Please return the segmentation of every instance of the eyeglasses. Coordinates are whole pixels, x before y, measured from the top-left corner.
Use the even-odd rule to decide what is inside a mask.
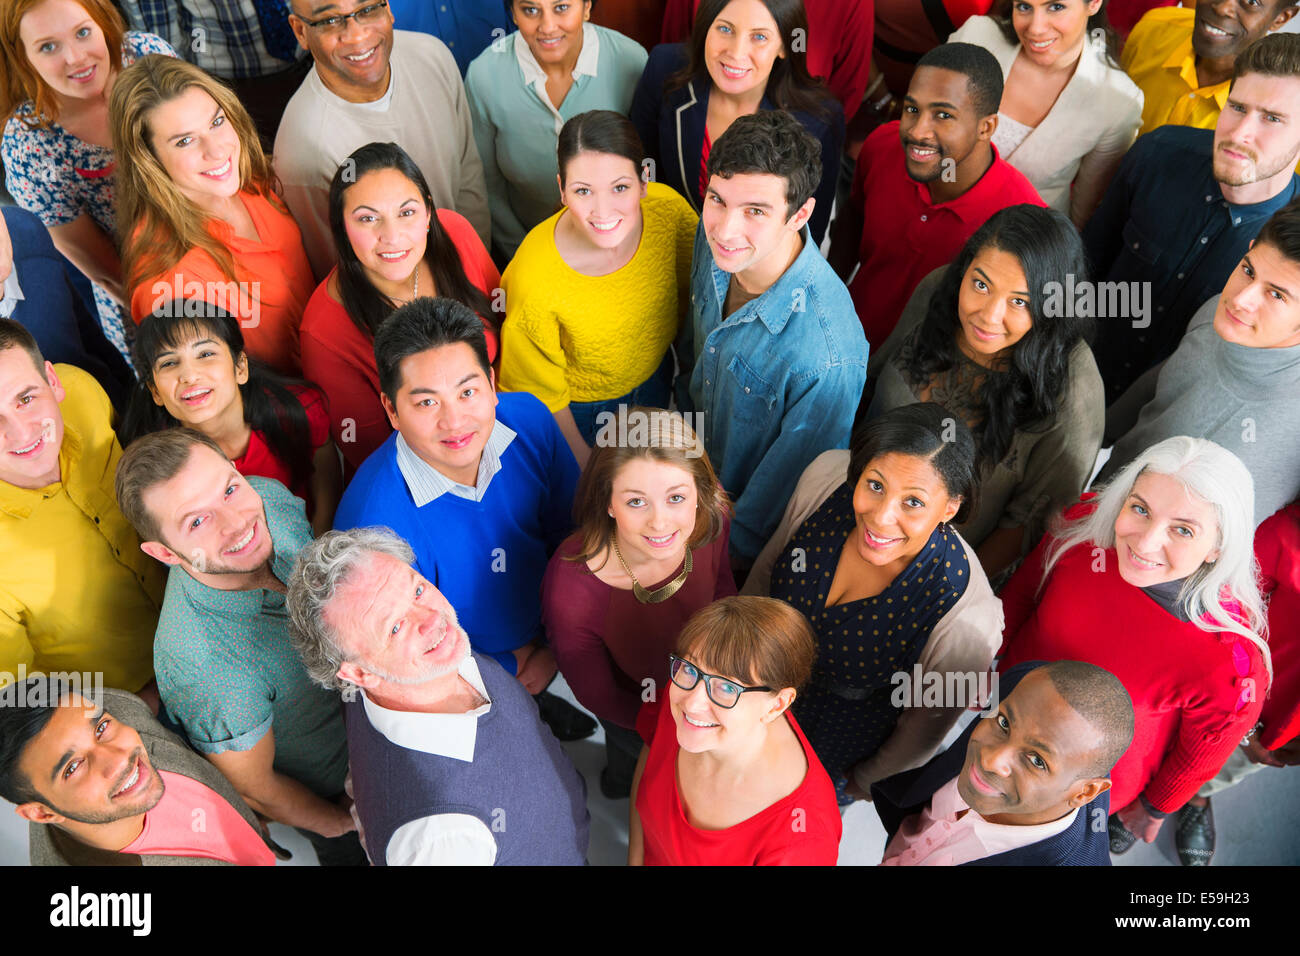
[[[348,19],[354,19],[359,24],[365,24],[374,21],[388,5],[388,0],[379,0],[360,8],[349,14],[336,14],[313,21],[300,17],[303,23],[312,28],[317,29],[324,33],[344,33]]]
[[[673,683],[680,688],[687,691],[694,689],[702,678],[705,682],[706,695],[717,706],[727,709],[735,707],[743,693],[758,691],[772,691],[771,687],[765,685],[748,687],[724,677],[703,672],[693,664],[675,655],[670,654],[670,677]]]

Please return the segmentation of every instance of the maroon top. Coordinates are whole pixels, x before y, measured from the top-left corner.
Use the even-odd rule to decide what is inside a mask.
[[[581,541],[579,532],[566,539],[551,557],[542,585],[542,616],[547,635],[561,671],[579,702],[599,717],[631,730],[635,728],[646,677],[652,679],[656,696],[665,693],[668,680],[668,655],[675,647],[681,628],[694,612],[720,598],[737,594],[728,558],[729,522],[716,540],[693,551],[694,568],[680,589],[669,599],[659,604],[642,604],[631,590],[617,589],[601,581],[585,564],[567,559],[579,552]],[[682,570],[680,565],[662,581],[646,586],[651,592],[672,580]]]

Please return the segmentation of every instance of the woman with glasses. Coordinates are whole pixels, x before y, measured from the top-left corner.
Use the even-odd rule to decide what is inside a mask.
[[[543,583],[542,617],[559,668],[580,703],[600,719],[606,734],[607,764],[600,777],[602,794],[612,799],[628,796],[641,744],[635,725],[646,681],[661,682],[664,661],[689,615],[716,599],[736,594],[728,556],[729,503],[699,440],[679,413],[633,406],[620,412],[626,440],[598,444],[582,474],[576,494],[578,530],[560,545],[550,561]]]
[[[655,685],[659,697],[641,708],[637,729],[645,740],[632,789],[628,860],[630,865],[835,865],[842,828],[832,784],[789,709],[810,674],[817,647],[807,621],[789,605],[766,597],[730,597],[719,600],[692,615],[678,639],[676,652],[667,659],[669,685]]]
[[[509,261],[528,232],[556,211],[556,141],[564,122],[590,110],[610,110],[626,115],[648,56],[642,46],[618,32],[590,23],[592,0],[510,0],[508,7],[518,31],[491,44],[469,65],[465,86],[491,207],[493,244],[502,261]]]
[[[927,761],[972,699],[927,700],[915,675],[933,675],[950,688],[958,676],[962,687],[978,687],[991,664],[1002,620],[1001,608],[970,546],[951,525],[969,509],[975,490],[975,442],[968,428],[941,406],[931,403],[902,406],[862,425],[851,439],[851,450],[823,452],[802,474],[779,527],[758,558],[745,587],[745,594],[767,594],[788,602],[807,618],[817,639],[818,655],[810,686],[796,706],[796,713],[835,785],[842,804],[867,791],[872,783]]]

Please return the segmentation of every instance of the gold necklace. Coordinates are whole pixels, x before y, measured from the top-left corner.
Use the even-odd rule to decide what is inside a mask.
[[[622,555],[617,542],[616,531],[611,537],[612,548],[621,565],[632,581],[634,597],[641,603],[658,603],[668,600],[680,589],[693,569],[692,551],[687,547],[683,569],[677,577],[654,592],[650,592],[639,583]]]

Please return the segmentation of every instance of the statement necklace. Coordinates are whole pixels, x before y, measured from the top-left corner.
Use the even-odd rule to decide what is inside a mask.
[[[632,581],[634,595],[639,602],[648,604],[659,603],[669,599],[680,589],[693,569],[692,551],[687,547],[683,569],[673,580],[653,592],[647,590],[639,583],[622,555],[617,542],[616,532],[610,537],[613,550],[621,565]]]

